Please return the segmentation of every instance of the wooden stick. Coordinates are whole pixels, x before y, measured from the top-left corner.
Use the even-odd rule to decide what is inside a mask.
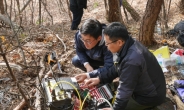
[[[25,105],[26,107],[26,102],[23,98],[22,101],[18,104],[20,105],[16,106],[13,110],[21,110]]]
[[[13,110],[22,110],[24,106],[26,106],[27,105],[25,100],[23,98],[22,101],[19,103],[20,104],[16,106]],[[31,95],[32,97],[35,93],[36,92],[35,89],[33,89],[29,92]]]

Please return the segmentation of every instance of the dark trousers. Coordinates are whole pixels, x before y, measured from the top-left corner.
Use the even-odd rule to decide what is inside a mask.
[[[81,62],[78,56],[77,55],[72,58],[72,63],[75,67],[79,68],[84,71],[86,71],[86,69],[82,63]],[[94,70],[99,68],[100,66],[104,66],[104,62],[95,60],[89,58],[88,61],[89,59],[89,63],[93,68]]]
[[[137,102],[131,97],[128,102],[127,106],[126,106],[125,110],[157,110],[152,106],[148,106],[142,105]]]
[[[73,18],[71,28],[73,30],[77,30],[78,28],[79,23],[80,24],[83,14],[83,8],[78,8],[77,6],[75,7],[70,7],[70,9],[73,15]]]

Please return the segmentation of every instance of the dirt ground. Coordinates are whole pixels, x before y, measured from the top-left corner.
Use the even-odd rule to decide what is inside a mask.
[[[71,63],[72,57],[76,54],[75,50],[74,37],[76,31],[71,31],[70,28],[71,23],[69,18],[66,12],[60,13],[55,7],[54,3],[49,5],[49,10],[53,15],[54,24],[52,25],[49,19],[45,19],[44,26],[41,28],[37,26],[33,26],[30,30],[29,23],[24,23],[25,27],[24,26],[25,30],[29,30],[33,39],[29,42],[25,43],[23,48],[27,51],[25,54],[28,66],[23,65],[22,55],[20,53],[20,49],[17,49],[7,54],[7,58],[9,62],[16,64],[13,70],[12,68],[14,74],[18,80],[21,85],[21,88],[23,88],[25,93],[29,93],[30,90],[34,89],[39,85],[36,85],[36,77],[40,70],[35,67],[40,67],[40,60],[44,58],[45,53],[55,51],[57,54],[59,62],[61,61],[63,73],[65,73],[68,75],[58,75],[61,76],[67,76],[71,77],[84,72],[74,67]],[[0,109],[5,110],[11,110],[19,104],[22,97],[18,90],[14,81],[12,84],[11,77],[7,69],[1,66],[0,73]],[[91,18],[98,19],[100,22],[108,24],[108,23],[105,17],[105,7],[103,1],[95,0],[88,0],[88,8],[84,12],[84,13],[80,26],[86,19]],[[173,29],[174,25],[180,21],[184,19],[184,15],[179,13],[178,2],[181,0],[172,0],[170,9],[168,17],[168,23],[169,29]],[[122,7],[121,12],[124,20],[128,27],[129,32],[131,33],[134,38],[138,38],[139,28],[141,20],[139,22],[135,22],[129,14],[128,18],[128,22],[126,19]],[[156,40],[157,40],[159,44],[150,49],[156,49],[162,46],[161,42],[164,38],[172,45],[169,45],[171,53],[176,48],[183,48],[179,46],[175,38],[169,38],[163,35],[165,34],[159,35],[155,32],[154,36]],[[127,0],[136,10],[140,15],[142,17],[144,13],[146,6],[147,0]],[[167,82],[172,82],[172,80],[174,75],[178,76],[178,72],[172,71],[165,74]],[[49,65],[45,64],[45,70],[44,74],[48,73],[49,69]],[[36,96],[32,96],[32,103],[34,106],[35,97]],[[0,62],[3,62],[3,58],[0,56]],[[53,71],[58,74],[59,72],[57,69]],[[172,100],[176,102],[176,100],[171,95]],[[61,40],[56,37],[57,33]],[[168,9],[168,2],[166,5],[166,9]],[[66,10],[66,2],[64,6]],[[27,110],[27,106],[23,109]],[[170,70],[174,68],[168,68]],[[179,110],[183,110],[180,107]],[[35,20],[36,23],[36,17]]]

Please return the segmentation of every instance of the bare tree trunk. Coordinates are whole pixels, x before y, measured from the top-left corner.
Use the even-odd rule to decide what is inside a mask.
[[[4,8],[3,0],[0,0],[0,8],[1,14],[4,14],[5,13]]]
[[[16,0],[18,9],[18,13],[20,22],[22,21],[22,16],[20,12],[20,4],[19,0]]]
[[[146,44],[146,46],[155,44],[156,42],[153,36],[155,26],[159,13],[161,9],[162,3],[163,5],[163,0],[148,0],[144,16],[143,17],[142,22],[140,28],[139,39],[145,46]]]
[[[35,23],[34,22],[34,13],[33,15],[34,11],[34,2],[32,1],[31,5],[29,5],[31,12],[31,24]]]
[[[168,18],[170,9],[171,4],[171,0],[169,0],[169,3],[167,13],[167,21],[169,17]]]
[[[135,10],[127,1],[128,0],[122,0],[122,4],[124,8],[127,8],[125,9],[129,12],[131,16],[136,22],[140,20],[141,17],[139,15]]]
[[[167,31],[168,27],[167,20],[168,22],[167,18],[168,19],[166,15],[165,3],[164,0],[163,1],[163,6],[162,4],[163,8],[162,7],[163,11],[163,21],[166,29]]]
[[[109,9],[107,2],[107,0],[104,0],[104,2],[106,13],[106,19],[109,15],[108,16],[109,13],[108,9]]]
[[[68,9],[68,13],[70,18],[71,23],[72,22],[72,18],[69,7],[69,2],[70,1],[66,0]]]
[[[10,15],[10,20],[12,20],[12,2],[13,4],[12,0],[11,0],[10,9],[10,13],[9,17]]]
[[[179,4],[179,6],[181,14],[184,14],[184,0],[181,0]]]
[[[112,22],[116,22],[114,21],[118,22],[122,22],[120,23],[124,24],[122,17],[121,11],[120,8],[120,1],[118,0],[108,0],[109,8],[108,13],[109,11],[108,16],[106,14],[107,18],[107,21]]]
[[[39,0],[39,25],[41,25],[41,0]]]

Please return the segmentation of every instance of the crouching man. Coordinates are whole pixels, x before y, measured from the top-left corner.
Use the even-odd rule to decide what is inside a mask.
[[[77,55],[72,58],[72,63],[75,67],[79,68],[84,71],[88,72],[99,73],[106,73],[111,66],[113,66],[113,56],[111,52],[109,51],[105,45],[104,37],[102,33],[105,27],[105,25],[100,23],[98,20],[94,19],[87,19],[82,25],[80,29],[75,35],[75,43],[76,51]],[[90,76],[93,77],[97,77],[95,76]]]
[[[164,102],[166,95],[166,85],[164,75],[161,68],[153,54],[144,46],[140,43],[132,38],[128,33],[127,28],[126,30],[125,26],[118,22],[114,22],[107,26],[104,31],[105,40],[107,48],[113,53],[117,53],[118,57],[113,67],[110,68],[107,73],[101,74],[103,73],[97,73],[91,72],[77,75],[76,78],[78,82],[83,82],[86,78],[85,84],[89,86],[93,86],[99,84],[99,83],[103,84],[110,83],[116,78],[119,77],[119,85],[117,89],[116,99],[113,105],[113,109],[116,110],[142,110],[151,108],[156,106],[159,105]],[[87,79],[87,76],[99,76],[95,78],[93,78]],[[102,110],[112,110],[109,108],[105,108]]]

